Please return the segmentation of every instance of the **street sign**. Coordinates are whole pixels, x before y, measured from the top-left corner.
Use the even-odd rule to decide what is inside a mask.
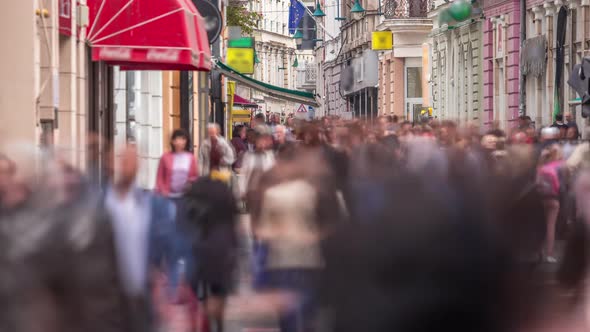
[[[372,33],[372,49],[375,50],[391,50],[393,47],[393,35],[392,31],[386,30],[388,31],[376,31]]]
[[[308,111],[308,110],[304,104],[301,104],[297,110],[297,113],[307,113]]]
[[[242,74],[254,74],[254,49],[248,48],[227,48],[227,65]]]

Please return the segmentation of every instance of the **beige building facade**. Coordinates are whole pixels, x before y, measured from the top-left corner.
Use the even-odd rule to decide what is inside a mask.
[[[377,30],[384,31],[392,31],[394,44],[393,50],[380,53],[379,76],[379,100],[380,114],[387,115],[395,115],[411,121],[418,115],[424,106],[429,106],[428,89],[423,89],[424,83],[428,78],[429,68],[423,68],[424,45],[428,40],[432,27],[432,22],[426,15],[433,5],[433,0],[383,0],[381,23],[377,26]]]
[[[72,165],[79,168],[99,171],[105,160],[111,156],[108,152],[112,146],[116,151],[130,140],[138,145],[141,163],[138,185],[145,188],[153,188],[159,158],[169,147],[169,139],[173,130],[180,127],[180,75],[178,71],[123,71],[118,67],[90,60],[90,48],[86,42],[86,26],[88,22],[88,10],[83,1],[78,4],[71,0],[20,0],[6,5],[0,16],[0,39],[7,48],[3,53],[0,65],[0,136],[0,142],[21,141],[40,147],[54,146],[59,155]],[[194,81],[191,100],[193,112],[190,119],[195,147],[204,131],[208,119],[199,119],[199,110],[207,108],[209,81],[206,72],[194,72]],[[88,150],[89,140],[99,139],[97,154],[90,155]]]
[[[70,7],[64,7],[64,3],[72,2],[55,0],[49,1],[23,0],[11,3],[1,12],[0,26],[2,30],[0,34],[3,44],[8,46],[2,57],[0,72],[3,78],[0,83],[0,141],[21,140],[35,145],[52,144],[59,146],[61,156],[76,166],[86,166],[85,146],[86,142],[88,101],[87,100],[87,57],[83,28],[77,36],[79,19],[77,11]]]

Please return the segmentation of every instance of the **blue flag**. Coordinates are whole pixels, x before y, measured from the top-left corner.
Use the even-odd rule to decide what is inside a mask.
[[[289,34],[294,34],[299,25],[300,21],[304,17],[305,13],[306,10],[304,5],[298,0],[291,0],[291,3],[289,9]]]

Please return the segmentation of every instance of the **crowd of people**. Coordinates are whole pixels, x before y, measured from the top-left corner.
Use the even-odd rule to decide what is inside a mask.
[[[567,114],[548,128],[535,128],[530,118],[522,115],[514,129],[482,128],[429,118],[413,123],[389,115],[367,122],[326,117],[318,121],[301,121],[290,118],[284,123],[258,115],[249,126],[235,126],[231,141],[222,136],[219,125],[209,124],[206,138],[193,153],[189,135],[181,129],[172,133],[169,150],[160,160],[154,189],[137,188],[135,180],[139,169],[137,149],[132,145],[110,152],[100,181],[71,166],[58,150],[40,152],[27,144],[5,144],[0,153],[0,331],[155,331],[182,317],[191,331],[223,331],[227,297],[236,291],[242,237],[252,249],[250,282],[256,292],[247,295],[268,305],[242,308],[248,316],[276,314],[280,332],[319,331],[487,331],[492,332],[589,331],[590,310],[586,287],[590,249],[590,143],[579,139],[578,127]],[[250,215],[250,231],[241,234],[240,212]]]

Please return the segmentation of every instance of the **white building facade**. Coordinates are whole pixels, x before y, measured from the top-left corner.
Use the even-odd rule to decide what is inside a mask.
[[[262,17],[257,28],[254,33],[256,53],[259,61],[255,66],[254,79],[282,88],[296,90],[301,88],[299,77],[303,67],[316,62],[312,50],[298,50],[296,42],[289,33],[289,14],[290,0],[251,0],[248,5],[250,10],[259,13]],[[236,90],[237,95],[251,99],[259,105],[259,111],[266,113],[280,113],[287,114],[295,112],[300,105],[273,97],[238,84]]]

